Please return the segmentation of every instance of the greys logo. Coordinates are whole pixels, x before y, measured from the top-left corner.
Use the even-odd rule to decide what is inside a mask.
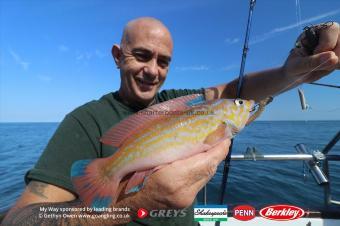
[[[188,209],[170,209],[166,210],[152,210],[149,212],[149,216],[154,218],[156,217],[160,218],[161,217],[165,217],[169,218],[174,217],[185,217],[187,214]]]

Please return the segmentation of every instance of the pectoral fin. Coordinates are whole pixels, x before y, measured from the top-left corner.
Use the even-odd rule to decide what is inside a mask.
[[[164,166],[165,165],[161,165],[149,170],[135,172],[129,180],[126,186],[125,190],[125,194],[128,194],[134,192],[138,192],[144,185],[148,177],[153,173]]]
[[[208,135],[204,141],[204,144],[213,145],[218,143],[222,140],[226,138],[226,126],[228,126],[224,123],[220,124],[217,129]]]

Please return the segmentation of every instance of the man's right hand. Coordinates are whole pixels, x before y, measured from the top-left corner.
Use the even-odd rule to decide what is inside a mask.
[[[222,142],[206,152],[198,154],[186,159],[176,161],[164,167],[152,174],[141,191],[135,194],[136,198],[142,201],[139,206],[148,209],[182,209],[191,206],[197,194],[211,178],[215,174],[217,167],[225,158],[229,151],[230,141],[229,139]]]

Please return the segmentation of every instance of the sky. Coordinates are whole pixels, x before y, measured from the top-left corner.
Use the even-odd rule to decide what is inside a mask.
[[[196,88],[207,87],[231,81],[238,76],[245,33],[249,4],[249,0],[174,0],[170,1],[150,0],[139,1],[127,0],[67,0],[0,0],[0,122],[60,122],[66,114],[84,103],[99,98],[105,94],[118,89],[120,84],[119,70],[115,67],[111,54],[112,44],[119,43],[124,25],[130,20],[142,16],[150,16],[160,19],[171,31],[174,42],[174,52],[168,76],[163,88]],[[253,15],[253,22],[250,37],[250,47],[246,63],[245,72],[257,71],[282,65],[301,30],[308,25],[328,21],[340,21],[340,0],[299,0],[297,5],[297,0],[257,0]],[[301,111],[297,88],[277,96],[258,120],[340,120],[340,90],[304,84],[302,87],[311,110]],[[340,85],[340,72],[335,72],[319,81],[328,84]]]

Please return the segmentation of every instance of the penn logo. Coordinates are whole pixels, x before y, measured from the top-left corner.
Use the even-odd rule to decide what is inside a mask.
[[[233,210],[233,217],[238,220],[243,221],[248,221],[253,219],[254,217],[255,219],[255,208],[249,205],[238,205],[240,206],[236,206]]]
[[[305,212],[304,210],[298,207],[289,205],[272,205],[274,206],[269,206],[264,208],[260,210],[259,214],[263,217],[270,220],[282,221],[286,221],[293,220],[300,218],[303,216],[304,216]]]

